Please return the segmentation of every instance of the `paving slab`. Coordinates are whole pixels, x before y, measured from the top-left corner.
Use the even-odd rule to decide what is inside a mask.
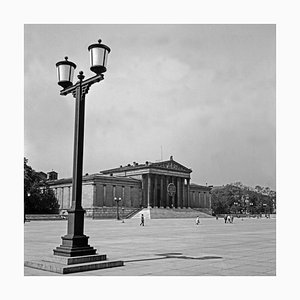
[[[144,227],[139,226],[139,219],[126,220],[125,223],[115,220],[94,220],[86,218],[85,223],[85,233],[89,237],[89,244],[101,254],[106,254],[109,260],[121,260],[125,262],[123,267],[90,271],[65,275],[24,267],[24,276],[174,276],[276,276],[276,219],[234,219],[234,224],[225,224],[223,219],[201,219],[201,225],[197,226],[193,219],[154,219],[146,220]],[[67,221],[33,221],[24,224],[24,261],[41,259],[52,255],[53,251],[61,242],[61,236],[66,235]]]

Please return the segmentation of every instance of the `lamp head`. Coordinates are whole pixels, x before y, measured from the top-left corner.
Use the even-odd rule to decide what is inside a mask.
[[[58,80],[58,84],[64,88],[64,89],[73,85],[73,81],[74,71],[76,68],[76,64],[70,61],[68,61],[68,57],[66,56],[64,61],[60,61],[56,63]]]
[[[101,39],[99,39],[97,44],[93,44],[88,47],[88,51],[90,52],[90,65],[91,63],[90,70],[92,71],[98,75],[103,73],[107,70],[106,68],[108,55],[111,51],[109,47],[101,43]]]

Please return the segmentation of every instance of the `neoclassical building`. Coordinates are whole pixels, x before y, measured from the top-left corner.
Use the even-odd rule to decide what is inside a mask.
[[[99,208],[116,206],[115,199],[119,199],[121,207],[136,208],[152,208],[156,207],[161,208],[172,208],[177,209],[190,207],[209,211],[211,207],[211,187],[190,183],[192,170],[175,161],[171,155],[170,160],[152,163],[147,161],[143,164],[135,163],[116,168],[100,171],[100,173],[83,176],[82,197],[82,205],[88,214]],[[58,179],[53,171],[49,173],[49,185],[54,191],[60,205],[60,210],[67,210],[71,206],[72,184],[72,178]]]

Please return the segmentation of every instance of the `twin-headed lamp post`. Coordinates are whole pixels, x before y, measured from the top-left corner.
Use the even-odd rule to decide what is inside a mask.
[[[74,143],[73,162],[72,198],[72,207],[68,210],[68,221],[67,234],[62,237],[62,245],[53,250],[55,255],[68,257],[79,256],[92,255],[96,253],[96,249],[88,245],[88,236],[84,235],[84,215],[85,211],[82,207],[82,177],[84,134],[85,97],[91,85],[104,79],[103,73],[106,72],[107,57],[111,49],[103,44],[98,39],[98,43],[90,45],[87,50],[90,52],[90,61],[91,65],[90,70],[97,74],[85,80],[82,70],[79,73],[78,80],[73,86],[73,76],[76,65],[65,57],[65,60],[56,63],[58,79],[58,83],[63,89],[59,94],[64,96],[70,93],[76,98],[75,115]]]

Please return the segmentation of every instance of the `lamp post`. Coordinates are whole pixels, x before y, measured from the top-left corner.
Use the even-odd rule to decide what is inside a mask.
[[[235,214],[237,218],[237,208],[238,202],[234,202],[235,210]]]
[[[253,202],[250,202],[250,213],[252,216],[253,212]]]
[[[68,211],[68,221],[67,234],[62,237],[62,245],[53,250],[55,255],[68,257],[79,256],[92,255],[96,253],[96,249],[88,245],[88,236],[84,235],[84,215],[85,211],[82,207],[82,176],[83,156],[84,134],[85,97],[91,85],[104,79],[103,73],[106,71],[107,56],[111,49],[105,45],[101,44],[101,40],[98,40],[98,44],[93,44],[88,47],[90,54],[90,59],[91,65],[90,70],[97,74],[85,80],[82,70],[79,73],[78,80],[73,86],[73,76],[76,65],[72,62],[68,61],[68,57],[63,61],[56,63],[58,79],[58,83],[63,89],[59,94],[65,96],[71,93],[76,100],[75,109],[74,149],[73,156],[73,168],[72,191],[72,203],[71,207]]]
[[[117,207],[117,220],[120,220],[119,211],[119,202],[123,199],[115,197],[114,200],[116,201]]]
[[[249,196],[247,193],[245,202],[246,204],[246,214],[249,215]]]
[[[124,223],[124,207],[122,205],[122,223]]]
[[[264,205],[263,203],[265,217],[267,217],[266,209],[267,205],[265,202]]]
[[[24,204],[24,224],[27,220],[26,217],[25,206],[25,202]],[[28,199],[31,195],[31,194],[28,190],[27,195]]]

